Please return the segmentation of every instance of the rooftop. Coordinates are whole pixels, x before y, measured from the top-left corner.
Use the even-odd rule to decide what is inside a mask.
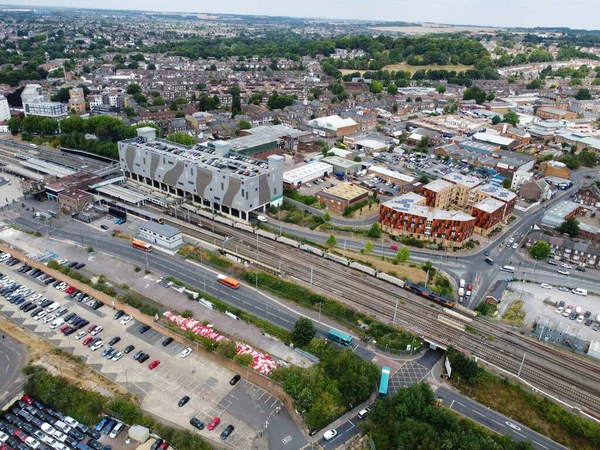
[[[409,192],[394,198],[382,204],[383,205],[396,211],[409,212],[412,206],[424,203],[426,199],[422,196],[413,192]]]
[[[376,150],[382,149],[387,147],[387,145],[386,144],[376,140],[372,139],[363,139],[365,140],[356,141],[356,145],[357,145],[371,149]]]
[[[337,185],[329,188],[328,188],[318,194],[325,194],[341,198],[346,200],[350,200],[368,193],[368,191],[358,186],[351,183],[341,183]]]
[[[170,238],[177,235],[181,233],[179,229],[169,225],[165,224],[160,224],[152,221],[148,221],[140,224],[140,229],[143,229],[154,232],[158,234],[167,238]]]
[[[346,169],[350,169],[361,165],[361,163],[346,159],[339,156],[329,156],[322,159],[321,161],[332,165],[342,167]]]
[[[332,115],[334,116],[329,116],[317,118],[309,121],[308,126],[326,129],[335,131],[340,128],[357,125],[357,123],[352,118],[343,119],[336,115]]]
[[[212,149],[202,144],[197,144],[193,146],[186,146],[162,139],[153,139],[147,142],[142,138],[133,138],[124,141],[120,141],[119,144],[130,146],[160,154],[166,154],[187,164],[193,164],[199,167],[212,171],[217,171],[234,175],[238,178],[252,177],[269,172],[269,166],[267,162],[261,161],[245,156],[229,154],[230,145],[235,141],[211,141]],[[256,139],[252,136],[247,137],[251,139]],[[277,156],[272,156],[268,158],[279,157]]]
[[[433,181],[432,181],[424,186],[422,187],[425,189],[436,192],[439,192],[452,187],[454,185],[453,184],[447,181],[441,179],[437,179]]]
[[[316,163],[309,164],[284,172],[283,177],[283,182],[289,184],[293,184],[300,180],[301,180],[308,176],[313,175],[318,176],[333,170],[333,167],[329,164],[322,162],[314,162]]]
[[[492,213],[504,207],[505,205],[504,203],[498,200],[488,197],[474,205],[474,208],[484,211],[488,213]]]
[[[62,166],[45,161],[33,158],[27,160],[20,163],[27,168],[32,169],[41,173],[48,174],[59,178],[75,174],[76,171]]]
[[[95,189],[100,193],[116,198],[130,204],[134,204],[139,205],[144,203],[146,199],[146,196],[138,194],[128,189],[121,187],[113,185],[107,185]]]
[[[474,139],[499,145],[504,146],[511,145],[514,141],[514,139],[501,136],[489,133],[485,133],[477,132],[473,137]]]
[[[381,175],[392,177],[406,182],[411,183],[415,181],[415,177],[381,167],[372,165],[374,166],[369,167],[369,171],[371,171]]]
[[[463,175],[458,172],[451,172],[441,178],[445,180],[455,184],[459,184],[467,187],[471,189],[481,184],[483,182],[480,179],[466,175]]]
[[[86,198],[93,197],[93,194],[80,190],[76,189],[74,190],[61,192],[60,191],[59,196],[69,198],[73,200],[80,200]]]
[[[483,192],[491,196],[504,202],[507,202],[515,198],[516,198],[516,194],[512,192],[507,189],[489,183],[479,187],[477,191]]]
[[[553,227],[557,227],[561,225],[565,217],[570,214],[581,206],[578,204],[570,200],[565,200],[558,203],[553,206],[545,211],[542,217],[542,224]]]

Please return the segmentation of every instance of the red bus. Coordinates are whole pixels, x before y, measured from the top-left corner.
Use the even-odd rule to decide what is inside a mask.
[[[233,289],[238,289],[240,285],[238,281],[223,275],[218,275],[217,280],[221,283]]]
[[[152,245],[138,240],[133,240],[132,242],[132,246],[133,248],[148,252],[152,251]]]

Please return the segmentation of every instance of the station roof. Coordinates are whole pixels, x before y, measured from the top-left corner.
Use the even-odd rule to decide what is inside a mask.
[[[34,158],[31,158],[27,160],[22,162],[21,164],[26,167],[37,171],[43,173],[54,176],[60,178],[78,173],[71,169],[55,164],[42,160]]]
[[[137,194],[130,190],[117,186],[112,185],[108,185],[97,188],[98,192],[118,199],[130,204],[139,205],[145,203],[146,197],[142,195]]]

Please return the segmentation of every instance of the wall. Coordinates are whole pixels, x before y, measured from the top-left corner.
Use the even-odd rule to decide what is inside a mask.
[[[151,326],[160,333],[170,337],[186,346],[195,347],[196,351],[204,357],[213,361],[244,377],[251,382],[280,398],[301,430],[305,431],[305,426],[301,417],[295,411],[291,397],[284,391],[282,386],[263,375],[247,367],[243,367],[232,361],[214,353],[207,351],[198,345],[192,344],[189,340],[154,321],[152,317],[142,314],[136,309],[120,302],[116,299],[85,284],[71,278],[36,261],[27,258],[27,265],[42,270],[56,279],[63,281],[74,287],[78,290],[87,294],[104,303],[106,307],[113,307],[113,309],[120,309],[140,322]],[[0,246],[0,250],[11,254],[22,261],[26,259],[23,253],[13,247],[3,242]]]

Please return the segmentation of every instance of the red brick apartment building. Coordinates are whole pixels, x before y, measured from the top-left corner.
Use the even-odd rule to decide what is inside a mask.
[[[473,235],[475,224],[475,218],[458,211],[449,211],[428,208],[425,204],[426,198],[414,193],[407,193],[380,205],[379,221],[387,232],[451,246],[455,245],[460,246]]]
[[[473,207],[471,215],[475,218],[475,231],[483,236],[486,236],[495,229],[497,225],[501,223],[504,218],[505,203],[495,199],[488,197],[478,203]]]

